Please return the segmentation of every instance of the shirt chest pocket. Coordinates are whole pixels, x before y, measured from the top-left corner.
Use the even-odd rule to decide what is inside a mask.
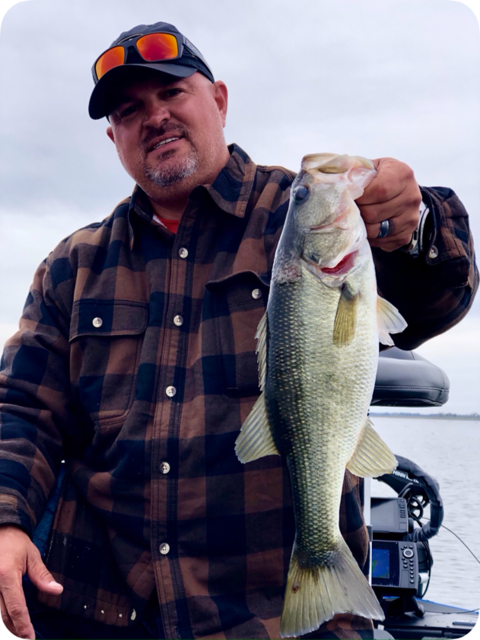
[[[127,301],[107,301],[84,299],[76,302],[73,309],[70,333],[71,353],[71,377],[74,395],[84,411],[88,413],[95,424],[100,427],[120,422],[124,419],[132,404],[141,348],[148,321],[148,307],[146,303]]]
[[[257,342],[255,338],[258,325],[265,311],[268,298],[269,286],[256,273],[248,271],[235,274],[220,281],[208,282],[205,300],[211,319],[212,334],[205,338],[208,343],[203,351],[213,355],[217,363],[217,369],[221,380],[220,385],[222,393],[235,399],[259,394],[257,357],[255,351]]]

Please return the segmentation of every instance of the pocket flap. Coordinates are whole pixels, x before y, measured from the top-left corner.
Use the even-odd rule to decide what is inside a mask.
[[[229,287],[233,284],[240,283],[250,283],[259,285],[268,290],[270,287],[270,283],[266,276],[261,275],[255,271],[249,270],[236,272],[222,278],[215,280],[211,280],[206,283],[206,288],[209,290],[214,291]]]
[[[146,329],[148,322],[148,303],[122,300],[105,300],[83,299],[75,302],[73,308],[69,341],[85,336],[108,337],[134,335],[142,334]]]
[[[241,308],[255,308],[262,305],[262,297],[265,301],[268,297],[270,287],[269,283],[255,272],[251,271],[243,271],[235,273],[216,281],[210,281],[206,283],[206,289],[213,294],[224,298],[226,303],[231,311]],[[228,310],[217,310],[220,315],[224,315]]]

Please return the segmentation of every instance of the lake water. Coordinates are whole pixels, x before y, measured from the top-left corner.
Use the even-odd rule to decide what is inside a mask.
[[[413,461],[438,482],[444,505],[444,525],[455,532],[480,560],[480,421],[469,421],[420,418],[386,417],[372,414],[371,417],[377,431],[395,454],[401,455]],[[434,561],[431,580],[426,599],[474,609],[480,606],[480,565],[456,537],[442,527],[437,535],[429,541]],[[372,480],[372,496],[384,497],[397,495],[386,484]]]

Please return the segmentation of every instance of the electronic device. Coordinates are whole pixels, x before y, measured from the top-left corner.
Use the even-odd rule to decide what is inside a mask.
[[[371,520],[373,528],[373,537],[381,539],[403,539],[405,535],[409,532],[408,509],[406,500],[402,498],[374,498],[371,499]]]
[[[372,561],[372,586],[378,595],[402,595],[407,596],[416,594],[419,586],[419,563],[417,546],[416,542],[407,539],[412,524],[409,520],[408,506],[405,498],[371,498],[371,518],[373,533],[373,538],[371,555]]]
[[[377,594],[385,595],[402,593],[406,595],[410,593],[414,595],[417,591],[419,578],[418,567],[418,561],[416,543],[411,541],[385,540],[374,540],[372,548],[372,585]]]

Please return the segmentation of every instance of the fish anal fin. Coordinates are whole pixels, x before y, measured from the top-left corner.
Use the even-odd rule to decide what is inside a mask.
[[[396,307],[382,297],[378,296],[377,299],[377,316],[379,339],[382,344],[393,346],[395,344],[389,334],[401,333],[407,326],[407,323]]]
[[[256,402],[244,423],[235,444],[235,449],[238,459],[243,463],[250,462],[269,455],[280,455],[274,442],[269,424],[265,405],[264,394],[262,393]]]
[[[360,477],[377,477],[386,473],[391,473],[397,466],[398,462],[393,454],[374,429],[369,418],[367,420],[356,447],[354,454],[346,466],[349,471]]]
[[[346,286],[343,286],[339,300],[334,323],[333,340],[333,344],[337,346],[345,346],[351,343],[355,335],[357,312],[357,295],[352,295]]]

